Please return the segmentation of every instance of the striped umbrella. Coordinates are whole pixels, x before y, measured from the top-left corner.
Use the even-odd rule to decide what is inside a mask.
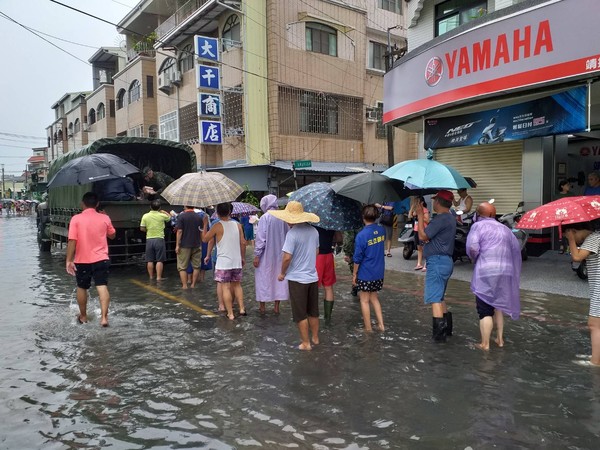
[[[191,173],[185,174],[165,188],[161,195],[166,200],[173,205],[178,205],[198,207],[205,207],[235,200],[244,190],[238,184],[221,173],[215,172],[203,172]]]

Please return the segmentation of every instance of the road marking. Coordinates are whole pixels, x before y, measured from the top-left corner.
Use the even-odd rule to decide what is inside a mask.
[[[132,283],[141,287],[149,291],[159,295],[172,301],[179,303],[192,309],[206,316],[213,317],[217,317],[214,313],[198,306],[180,297],[175,296],[155,287],[146,284],[138,280],[130,279]]]

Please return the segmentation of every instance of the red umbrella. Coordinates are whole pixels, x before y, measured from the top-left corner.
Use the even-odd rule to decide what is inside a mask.
[[[538,229],[591,221],[600,218],[600,195],[589,196],[567,197],[540,206],[525,213],[518,223],[517,228],[526,229]]]

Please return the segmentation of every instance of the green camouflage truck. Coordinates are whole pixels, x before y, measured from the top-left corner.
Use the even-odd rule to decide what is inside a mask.
[[[184,174],[196,171],[196,157],[192,148],[187,145],[171,141],[149,138],[128,137],[101,138],[91,144],[63,155],[52,162],[49,172],[49,181],[66,162],[75,158],[96,153],[109,153],[119,156],[141,169],[145,166],[164,173],[176,179]],[[109,240],[109,256],[113,265],[122,265],[135,263],[141,261],[145,250],[145,234],[141,232],[139,226],[142,215],[150,210],[149,200],[133,200],[131,201],[101,201],[100,206],[109,216],[116,230],[115,240]],[[47,200],[38,206],[38,242],[40,250],[49,252],[52,246],[63,248],[67,243],[68,227],[72,216],[81,212],[81,199],[84,193],[93,190],[94,186],[90,184],[52,188],[48,190]],[[167,248],[167,260],[175,260],[175,237],[168,228],[165,233]],[[143,183],[142,173],[131,175],[134,181],[140,188]],[[165,201],[164,209],[172,209]]]

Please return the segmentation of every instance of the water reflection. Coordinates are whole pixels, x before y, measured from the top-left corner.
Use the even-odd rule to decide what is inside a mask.
[[[297,336],[288,305],[282,305],[282,314],[260,316],[253,297],[252,271],[246,270],[244,286],[250,315],[232,322],[220,316],[207,317],[142,286],[158,286],[147,282],[144,266],[114,270],[111,276],[111,328],[100,329],[97,297],[91,301],[90,325],[75,325],[75,281],[64,272],[64,254],[38,254],[34,236],[34,221],[26,217],[0,221],[0,236],[12,236],[1,244],[3,314],[0,412],[5,419],[0,435],[4,448],[212,448],[277,448],[360,449],[432,448],[595,448],[600,431],[600,374],[571,363],[577,353],[589,353],[585,303],[554,295],[526,294],[523,299],[524,319],[506,324],[506,347],[484,354],[469,347],[478,340],[478,318],[466,282],[450,282],[448,297],[455,319],[455,335],[446,346],[430,343],[430,313],[422,303],[422,277],[389,272],[381,299],[387,326],[386,333],[366,335],[360,331],[361,317],[358,303],[348,293],[346,272],[340,269],[332,327],[323,327],[320,344],[311,353],[294,351]],[[167,279],[158,288],[212,312],[216,309],[215,290],[211,281],[192,291],[181,292],[173,266],[166,266]]]

